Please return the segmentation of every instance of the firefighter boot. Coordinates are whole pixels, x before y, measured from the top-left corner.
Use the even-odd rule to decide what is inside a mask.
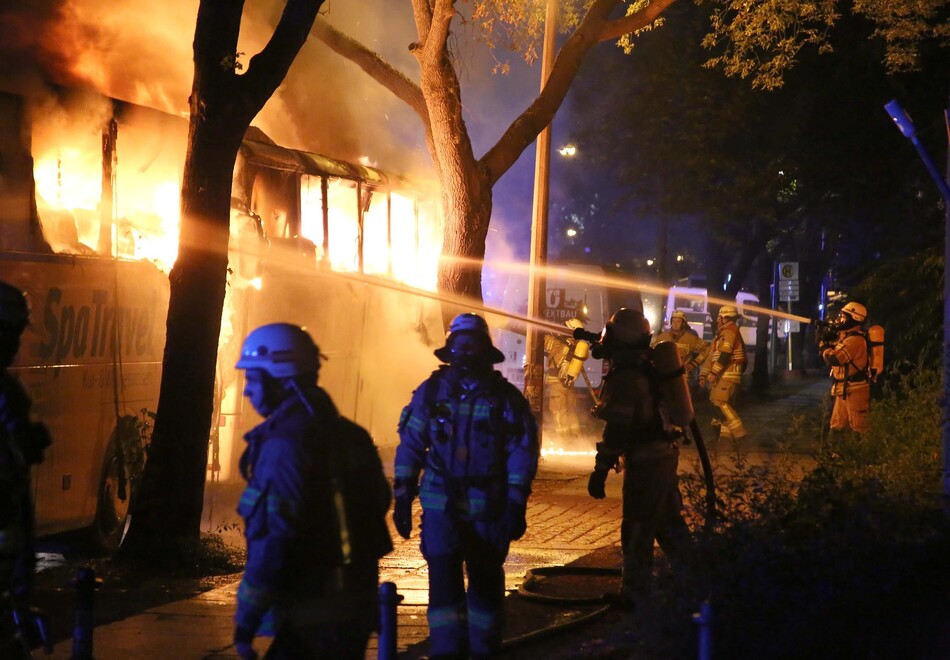
[[[720,406],[724,419],[722,427],[722,431],[728,431],[729,435],[735,439],[740,439],[744,437],[748,434],[741,420],[735,411],[727,402]]]

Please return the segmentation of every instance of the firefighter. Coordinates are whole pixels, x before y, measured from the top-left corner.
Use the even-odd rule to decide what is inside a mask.
[[[0,281],[0,592],[7,608],[24,611],[30,593],[35,564],[33,544],[34,526],[34,509],[30,491],[30,466],[42,463],[44,450],[50,443],[49,432],[43,424],[30,421],[31,402],[20,382],[8,371],[19,349],[21,336],[29,322],[27,302],[21,290]],[[0,626],[0,657],[30,657],[12,626],[14,618],[5,616]]]
[[[648,588],[652,574],[655,540],[674,566],[688,540],[689,532],[682,515],[682,503],[677,474],[679,447],[672,425],[664,417],[659,396],[659,376],[651,357],[649,322],[638,309],[621,308],[611,317],[602,334],[602,346],[599,352],[609,363],[599,403],[592,413],[606,422],[602,442],[598,443],[594,469],[589,477],[588,492],[595,499],[604,499],[607,474],[619,465],[622,456],[624,473],[621,536],[623,560],[621,588],[616,597],[620,606],[632,607],[637,596]]]
[[[669,329],[656,335],[652,343],[653,346],[661,341],[671,341],[676,344],[684,368],[687,374],[703,363],[707,357],[710,349],[709,342],[704,340],[689,326],[685,312],[679,310],[672,312]]]
[[[719,409],[721,419],[713,419],[713,426],[720,426],[720,437],[743,438],[748,434],[732,404],[736,392],[740,387],[747,362],[745,345],[737,324],[740,316],[736,308],[730,305],[723,305],[719,310],[717,321],[717,334],[713,340],[709,357],[702,365],[700,376],[700,387],[710,387],[710,402]]]
[[[868,341],[862,325],[867,320],[867,309],[859,303],[849,302],[841,310],[835,323],[823,333],[819,347],[821,358],[830,368],[830,375],[833,381],[831,392],[834,402],[830,423],[831,431],[842,431],[849,428],[860,435],[866,430],[870,394]]]
[[[564,439],[579,439],[581,435],[580,421],[577,414],[574,387],[576,376],[588,356],[587,343],[568,337],[548,334],[544,339],[544,349],[547,356],[547,366],[545,380],[545,387],[549,394],[549,408],[554,418],[557,431]],[[565,321],[565,326],[572,330],[583,327],[583,322],[576,317]]]
[[[503,566],[511,541],[521,538],[526,529],[526,507],[538,462],[539,448],[535,421],[525,397],[492,366],[503,361],[503,354],[493,346],[485,320],[477,315],[465,312],[451,322],[445,345],[434,352],[444,364],[416,389],[398,424],[400,443],[395,453],[394,522],[399,535],[408,540],[412,529],[411,504],[418,493],[422,509],[421,550],[429,569],[429,594],[428,617],[432,657],[490,657],[499,650],[503,625],[505,580]],[[463,578],[463,565],[468,578],[467,598]]]
[[[240,462],[241,473],[248,482],[237,509],[245,522],[247,564],[238,592],[234,641],[241,658],[256,658],[252,643],[255,636],[275,636],[266,658],[363,658],[370,633],[376,627],[378,559],[393,548],[385,519],[392,495],[373,441],[361,427],[340,416],[328,394],[317,383],[321,355],[309,335],[299,326],[281,323],[262,326],[247,335],[237,367],[245,371],[244,394],[264,421],[245,435],[248,444]]]

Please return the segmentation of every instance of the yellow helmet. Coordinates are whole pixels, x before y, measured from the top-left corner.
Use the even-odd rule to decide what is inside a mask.
[[[576,318],[571,318],[564,322],[565,326],[572,330],[585,327],[580,319]]]
[[[738,311],[735,306],[729,305],[724,305],[719,308],[718,316],[723,318],[730,319],[738,319],[740,315]]]

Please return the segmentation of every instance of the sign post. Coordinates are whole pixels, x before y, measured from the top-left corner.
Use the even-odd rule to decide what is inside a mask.
[[[797,302],[800,298],[799,267],[799,262],[779,262],[778,267],[778,300],[787,302],[787,311],[791,313],[793,301]],[[790,324],[786,333],[787,355],[787,368],[790,372],[794,367],[792,340],[792,332],[798,332],[798,327],[793,330]]]

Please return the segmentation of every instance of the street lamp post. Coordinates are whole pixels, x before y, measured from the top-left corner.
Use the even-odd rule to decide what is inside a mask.
[[[910,140],[916,149],[921,160],[934,180],[944,200],[946,217],[945,226],[944,273],[943,384],[944,394],[943,398],[942,433],[943,459],[942,489],[945,511],[950,512],[950,278],[948,270],[950,266],[950,149],[948,149],[946,180],[940,173],[936,165],[918,138],[914,124],[896,99],[884,105],[885,109],[904,136]],[[950,108],[945,113],[948,130],[948,146],[950,146]]]
[[[528,292],[528,313],[531,318],[541,318],[546,291],[544,268],[547,260],[547,240],[549,193],[549,170],[551,150],[551,128],[550,124],[540,132],[536,142],[536,153]],[[544,358],[543,335],[535,326],[529,326],[526,334],[525,395],[538,423],[538,437],[540,443],[543,412],[543,382]],[[542,59],[541,91],[543,90],[553,67],[557,12],[557,0],[547,0]]]

